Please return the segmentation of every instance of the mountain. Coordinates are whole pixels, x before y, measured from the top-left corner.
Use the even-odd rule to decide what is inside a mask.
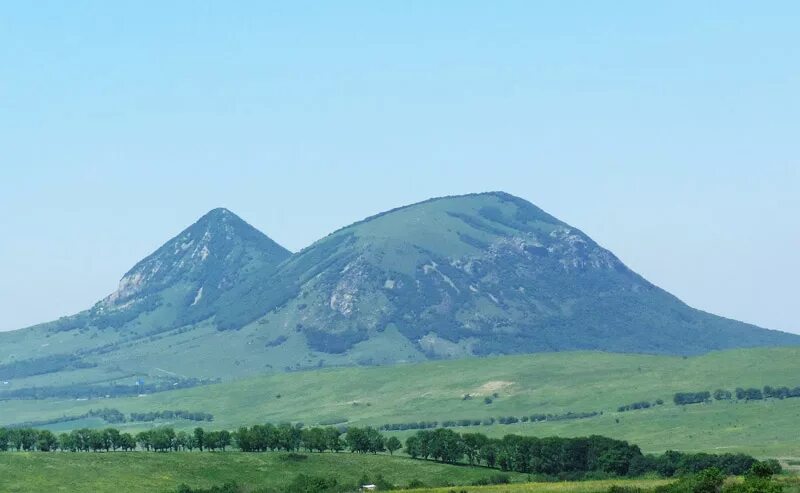
[[[75,315],[26,329],[0,334],[0,343],[7,350],[5,356],[0,356],[0,378],[21,377],[103,366],[113,359],[113,354],[132,346],[143,346],[166,337],[164,333],[174,329],[186,330],[207,319],[219,297],[253,272],[262,273],[274,268],[290,256],[290,252],[228,210],[219,208],[212,210],[132,268],[120,280],[118,289],[89,309]]]
[[[1,335],[0,378],[15,377],[17,386],[61,385],[65,382],[114,382],[142,375],[163,379],[216,378],[335,365],[378,364],[500,354],[579,350],[686,355],[737,347],[800,345],[800,336],[765,329],[695,310],[638,275],[582,232],[521,199],[502,192],[493,192],[435,199],[385,212],[339,230],[293,255],[225,209],[213,210],[123,275],[118,289],[86,312],[32,328]]]
[[[149,321],[151,332],[190,324],[209,317],[208,312],[221,295],[245,279],[252,272],[273,270],[284,260],[291,256],[290,252],[225,208],[219,208],[211,211],[136,265],[122,277],[117,290],[99,302],[90,310],[66,325],[94,326],[103,329],[118,328],[144,314],[158,312],[158,322]]]
[[[335,232],[285,261],[273,275],[280,283],[261,283],[256,275],[232,292],[243,312],[224,313],[217,319],[222,327],[236,328],[251,321],[259,312],[248,307],[270,308],[275,312],[258,321],[273,335],[280,332],[287,339],[301,335],[314,352],[340,355],[358,349],[363,362],[377,363],[401,360],[404,352],[411,359],[479,355],[572,350],[591,350],[667,354],[695,354],[723,348],[797,344],[800,337],[729,320],[694,309],[642,278],[586,235],[522,199],[503,193],[488,193],[435,199],[380,214]]]
[[[205,313],[205,308],[213,305],[220,295],[244,279],[252,271],[273,269],[281,262],[289,257],[291,253],[226,209],[220,208],[211,211],[149,256],[137,264],[123,276],[116,291],[96,305],[93,311],[100,316],[116,312],[136,313],[150,307],[172,301],[177,308],[170,323],[174,326],[196,321],[199,317],[192,312]]]

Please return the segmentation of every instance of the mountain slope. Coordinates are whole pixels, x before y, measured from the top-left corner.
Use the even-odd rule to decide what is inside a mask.
[[[156,303],[171,299],[178,300],[175,320],[171,321],[171,326],[195,322],[208,317],[207,311],[221,295],[246,277],[250,272],[274,269],[279,263],[289,257],[291,253],[226,209],[213,210],[140,262],[124,275],[117,290],[94,307],[93,311],[101,316],[116,311],[128,311],[138,306],[152,304],[153,297],[157,297]]]
[[[583,349],[668,354],[694,354],[722,348],[798,344],[800,337],[714,316],[691,308],[627,268],[619,259],[577,230],[523,200],[504,193],[488,193],[431,200],[378,215],[337,231],[287,260],[272,275],[282,282],[259,285],[258,275],[231,293],[245,307],[267,308],[276,312],[260,320],[261,325],[288,339],[302,335],[313,352],[343,354],[366,344],[362,362],[384,362],[417,357],[448,357]],[[239,327],[257,312],[247,311],[234,314],[224,313],[218,319],[222,327]]]
[[[31,328],[0,335],[0,380],[13,378],[13,388],[37,388],[87,382],[96,385],[136,381],[141,377],[168,379],[233,377],[273,371],[340,365],[370,365],[497,354],[582,350],[687,355],[734,347],[800,345],[800,336],[764,329],[695,310],[636,274],[586,235],[520,198],[497,192],[434,199],[379,214],[339,230],[293,255],[228,211],[215,209],[130,270],[122,279],[118,290],[81,314]]]
[[[125,344],[144,344],[166,331],[189,326],[207,319],[220,295],[254,271],[265,273],[290,256],[290,252],[228,210],[220,208],[212,210],[132,268],[122,277],[117,290],[84,312],[27,329],[0,335],[0,342],[7,351],[0,358],[1,366],[34,358],[34,363],[28,373],[37,374],[37,367],[43,365],[53,371],[62,363],[65,369],[77,369],[101,365],[105,356],[97,362],[89,362],[92,355],[107,355]],[[5,374],[0,365],[0,375]]]

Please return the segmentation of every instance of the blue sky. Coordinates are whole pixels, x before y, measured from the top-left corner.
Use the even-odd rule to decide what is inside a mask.
[[[504,190],[523,197],[589,234],[641,274],[698,308],[774,328],[800,332],[797,298],[800,270],[800,58],[797,2],[466,2],[4,2],[0,12],[0,330],[13,329],[76,312],[110,292],[125,270],[214,206],[226,206],[293,251],[335,229],[373,213],[429,197],[487,190]]]

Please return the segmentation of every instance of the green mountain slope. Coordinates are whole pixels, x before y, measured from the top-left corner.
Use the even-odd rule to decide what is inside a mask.
[[[273,312],[257,322],[277,340],[303,339],[312,351],[323,354],[359,353],[362,363],[379,363],[407,359],[585,349],[666,354],[692,354],[733,347],[797,344],[800,337],[757,327],[695,310],[643,279],[580,231],[552,217],[524,200],[499,192],[431,200],[378,215],[338,231],[288,259],[276,272],[268,271],[263,282],[257,274],[229,294],[242,303],[216,315],[221,328],[236,328],[251,322],[268,308]]]
[[[434,199],[383,213],[339,230],[293,255],[225,209],[214,210],[131,269],[122,279],[118,290],[85,312],[44,325],[0,335],[0,380],[10,381],[0,391],[63,386],[78,383],[106,386],[117,383],[128,385],[143,379],[172,386],[174,379],[236,377],[273,371],[360,364],[371,365],[479,355],[581,350],[687,355],[727,348],[800,344],[800,336],[764,329],[695,310],[642,278],[581,232],[521,199],[499,192]]]
[[[63,371],[84,370],[107,365],[113,354],[131,346],[146,345],[165,337],[163,333],[180,328],[186,329],[213,316],[214,307],[221,295],[253,272],[267,272],[289,257],[291,253],[226,209],[214,209],[136,265],[123,276],[116,291],[84,312],[27,329],[0,334],[0,343],[6,349],[0,357],[0,379],[11,380]],[[121,370],[108,372],[108,377],[128,372]]]

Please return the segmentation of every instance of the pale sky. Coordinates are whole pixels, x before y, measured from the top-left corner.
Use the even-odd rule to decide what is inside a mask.
[[[800,333],[797,280],[800,276],[800,62],[797,2],[466,2],[366,2],[314,2],[5,2],[0,14],[0,330],[15,329],[80,311],[112,291],[125,271],[208,210],[224,205],[293,251],[342,226],[386,209],[436,196],[501,189],[527,199],[590,235],[639,273],[697,308],[768,327]]]

